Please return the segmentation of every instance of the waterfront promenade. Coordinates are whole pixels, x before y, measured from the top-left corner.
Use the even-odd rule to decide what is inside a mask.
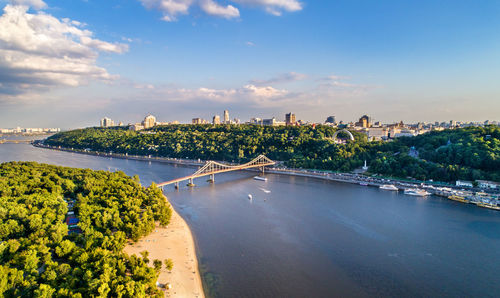
[[[385,184],[393,184],[401,190],[408,188],[420,187],[424,184],[429,187],[426,190],[432,194],[444,197],[447,197],[453,193],[447,191],[443,192],[441,189],[444,187],[456,191],[463,191],[464,189],[448,183],[438,182],[411,180],[406,180],[389,177],[375,176],[370,176],[352,173],[348,173],[307,169],[294,169],[281,166],[276,166],[265,171],[268,173],[306,177],[327,180],[355,184],[367,184],[367,186],[378,187]],[[50,146],[38,143],[32,143],[37,147],[57,150],[98,156],[146,161],[153,161],[195,167],[203,166],[207,161],[199,159],[196,160],[150,156],[145,156],[102,152]],[[500,194],[500,190],[486,190],[475,188],[466,190],[472,192],[480,192],[484,191],[496,195]],[[237,165],[237,163],[223,162],[229,165]],[[254,169],[244,169],[247,171],[258,171]]]

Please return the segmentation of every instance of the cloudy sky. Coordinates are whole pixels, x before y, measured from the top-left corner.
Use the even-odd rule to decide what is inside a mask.
[[[125,123],[140,121],[148,112],[156,115],[159,120],[189,122],[192,117],[210,118],[228,108],[231,118],[270,117],[284,118],[284,113],[291,111],[303,120],[322,121],[334,114],[339,120],[352,121],[365,114],[384,122],[398,121],[500,120],[500,1],[423,0],[419,1],[359,0],[68,0],[0,0],[0,127],[52,127],[71,128],[95,125],[104,115]]]

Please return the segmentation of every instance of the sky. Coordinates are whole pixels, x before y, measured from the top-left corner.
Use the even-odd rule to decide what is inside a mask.
[[[194,116],[211,120],[213,115],[221,115],[227,108],[231,117],[247,121],[252,117],[284,119],[284,114],[289,112],[306,121],[323,122],[330,114],[345,122],[354,121],[365,114],[385,123],[397,121],[414,122],[500,120],[500,1],[423,0],[419,1],[359,0],[83,0],[60,1],[40,0],[0,0],[0,127],[59,127],[65,129],[98,125],[101,118],[106,116],[125,123],[140,122],[149,112],[163,122],[176,120],[188,123]]]

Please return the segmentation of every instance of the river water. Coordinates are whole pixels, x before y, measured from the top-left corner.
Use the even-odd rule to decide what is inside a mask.
[[[209,296],[216,297],[321,297],[410,296],[414,297],[469,296],[500,297],[500,212],[457,203],[438,197],[418,198],[368,187],[301,177],[267,174],[268,182],[251,179],[256,174],[249,172],[233,172],[216,176],[216,184],[210,185],[202,178],[195,180],[197,186],[190,189],[182,187],[178,192],[171,187],[164,191],[174,207],[188,223],[194,234],[204,285]],[[191,174],[196,169],[160,163],[107,158],[36,148],[28,144],[0,144],[0,161],[35,161],[59,165],[115,171],[120,170],[130,175],[139,175],[143,186]]]

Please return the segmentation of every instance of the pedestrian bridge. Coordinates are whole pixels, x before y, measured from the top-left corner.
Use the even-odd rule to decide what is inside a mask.
[[[264,167],[274,165],[276,162],[268,158],[264,155],[260,155],[247,163],[239,165],[229,165],[213,161],[206,162],[204,166],[197,170],[194,174],[187,176],[164,182],[157,184],[158,187],[161,187],[172,184],[175,184],[176,188],[178,187],[178,183],[184,181],[188,181],[188,186],[194,186],[193,179],[206,176],[210,176],[210,181],[214,183],[214,175],[216,174],[228,172],[253,168],[261,168],[262,173],[264,171]]]

